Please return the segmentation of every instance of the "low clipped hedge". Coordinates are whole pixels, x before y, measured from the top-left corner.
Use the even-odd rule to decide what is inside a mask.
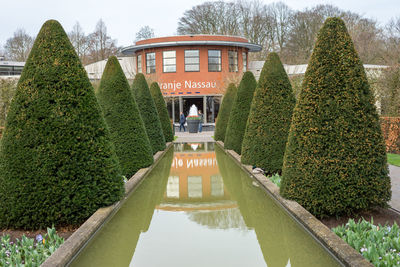
[[[172,131],[172,126],[168,112],[164,98],[162,95],[160,88],[157,82],[153,82],[150,86],[150,92],[152,96],[156,106],[160,120],[164,136],[166,142],[172,142],[174,138],[173,129]]]
[[[123,180],[108,129],[104,120],[92,86],[82,65],[62,26],[56,20],[49,20],[42,27],[36,39],[22,73],[6,119],[6,127],[0,145],[0,228],[12,228],[37,229],[49,226],[80,225],[100,207],[111,205],[122,197],[124,190]]]
[[[152,149],[153,154],[157,153],[156,152],[164,150],[166,146],[162,128],[159,116],[153,99],[150,92],[146,79],[142,73],[138,73],[135,77],[132,87],[133,93],[135,97],[136,102],[138,105],[141,116],[145,126],[146,132],[148,136]]]
[[[129,178],[135,174],[139,169],[150,166],[153,162],[153,154],[147,134],[135,100],[131,92],[130,87],[123,71],[116,57],[112,56],[108,60],[104,70],[98,91],[96,95],[103,112],[104,117],[111,133],[111,138],[114,144],[116,153],[118,157],[123,175]]]
[[[295,99],[289,79],[277,54],[272,52],[268,54],[267,58],[260,76],[258,85],[255,91],[248,119],[245,133],[243,138],[241,163],[254,165],[263,169],[269,174],[282,173],[283,158],[286,146],[288,134],[291,122],[292,114],[295,103]]]
[[[217,120],[216,125],[214,139],[217,141],[224,141],[225,137],[226,130],[230,114],[237,91],[237,86],[236,88],[235,84],[231,83],[228,87],[225,94],[219,111]]]
[[[238,88],[236,96],[234,100],[231,112],[229,117],[224,143],[224,147],[227,149],[231,149],[241,155],[242,142],[245,130],[251,103],[253,98],[254,91],[256,87],[257,83],[253,74],[249,71],[244,73],[244,74]]]

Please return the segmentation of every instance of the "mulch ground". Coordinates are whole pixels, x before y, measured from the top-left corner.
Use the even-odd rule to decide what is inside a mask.
[[[327,226],[327,227],[332,228],[337,226],[346,224],[349,219],[354,219],[357,223],[360,219],[362,220],[363,218],[368,221],[371,221],[371,218],[373,218],[373,224],[377,225],[381,224],[382,226],[386,224],[391,226],[395,221],[397,225],[400,225],[400,214],[390,209],[377,208],[371,211],[361,212],[353,216],[345,216],[337,218],[336,217],[332,217],[321,219],[321,222]]]
[[[33,231],[19,230],[14,230],[7,229],[3,230],[0,230],[0,236],[9,235],[11,240],[11,241],[15,242],[16,238],[21,239],[21,238],[24,234],[26,237],[33,238],[40,234],[44,237],[45,234],[47,234],[47,230],[37,230]],[[64,238],[64,240],[68,239],[78,228],[79,227],[61,227],[56,229],[58,235]]]

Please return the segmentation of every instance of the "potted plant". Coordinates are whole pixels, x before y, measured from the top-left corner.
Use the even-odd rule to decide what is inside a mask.
[[[190,115],[186,117],[187,121],[188,129],[189,133],[197,133],[199,129],[200,119],[202,119],[198,116],[192,116]]]

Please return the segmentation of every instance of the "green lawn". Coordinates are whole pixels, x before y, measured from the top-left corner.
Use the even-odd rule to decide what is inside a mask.
[[[387,153],[388,163],[392,165],[399,166],[400,166],[400,156],[399,154],[395,154]]]

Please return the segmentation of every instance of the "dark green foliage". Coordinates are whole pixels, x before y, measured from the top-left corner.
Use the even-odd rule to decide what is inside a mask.
[[[101,82],[97,94],[98,101],[103,111],[103,114],[111,134],[111,139],[114,144],[116,153],[119,159],[122,172],[128,179],[141,168],[150,166],[153,162],[152,150],[150,144],[146,131],[135,100],[132,94],[127,80],[119,63],[117,58],[114,56],[109,58],[102,76]]]
[[[174,133],[173,135],[171,120],[170,120],[167,108],[159,86],[157,82],[153,82],[150,87],[150,92],[155,103],[155,105],[157,109],[161,124],[164,136],[166,142],[172,142],[174,138]]]
[[[384,206],[391,197],[390,184],[387,166],[385,148],[378,117],[374,103],[374,98],[369,88],[365,72],[343,21],[338,18],[328,18],[324,24],[319,34],[308,68],[306,72],[300,97],[294,110],[284,161],[281,190],[281,194],[285,197],[296,201],[316,216],[338,215],[351,213],[361,209],[367,209],[377,206]]]
[[[157,152],[165,149],[165,140],[157,110],[153,99],[150,92],[146,79],[142,73],[137,73],[133,82],[132,89],[144,124],[152,149],[154,155]]]
[[[234,100],[233,104],[229,118],[225,136],[224,145],[225,149],[231,149],[241,155],[241,150],[243,137],[250,108],[253,97],[254,91],[257,84],[253,74],[249,71],[245,72],[241,81],[238,88],[236,96]]]
[[[62,27],[57,21],[49,20],[42,27],[37,37],[22,74],[6,120],[6,127],[1,144],[0,163],[0,228],[23,228],[28,229],[69,224],[79,225],[100,207],[112,204],[120,199],[124,192],[124,188],[117,158],[105,123],[88,77]]]
[[[237,91],[237,88],[232,82],[228,87],[223,99],[218,115],[215,131],[214,139],[217,141],[224,141],[228,122],[230,114]]]
[[[243,138],[241,162],[245,164],[255,165],[263,169],[270,174],[281,173],[285,149],[293,110],[295,103],[295,99],[289,79],[277,54],[275,53],[269,53],[260,76],[259,83],[255,91],[248,119],[245,133]]]

